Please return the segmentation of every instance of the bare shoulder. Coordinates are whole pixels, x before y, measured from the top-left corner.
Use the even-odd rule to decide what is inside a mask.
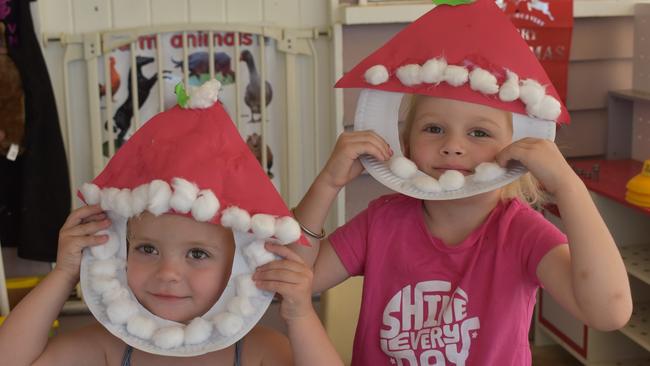
[[[287,337],[281,333],[270,328],[258,325],[249,332],[244,339],[242,350],[243,353],[242,358],[244,366],[271,365],[293,365],[291,350],[289,341]]]
[[[105,365],[116,364],[115,360],[120,358],[125,346],[124,343],[112,335],[102,326],[98,322],[93,324],[71,331],[58,335],[51,339],[42,355],[34,365],[86,365],[90,364],[97,365]]]

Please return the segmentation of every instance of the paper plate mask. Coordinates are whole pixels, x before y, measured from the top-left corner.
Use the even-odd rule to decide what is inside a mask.
[[[114,335],[133,347],[149,353],[173,356],[193,356],[228,347],[244,336],[261,318],[271,301],[274,294],[258,290],[250,277],[257,266],[274,260],[275,256],[264,249],[264,241],[271,241],[285,244],[298,240],[304,241],[299,227],[259,164],[246,145],[218,99],[219,81],[211,80],[199,88],[178,106],[155,116],[138,130],[117,152],[99,176],[82,187],[78,195],[88,204],[100,203],[113,223],[105,233],[109,235],[109,241],[103,245],[84,250],[81,266],[81,285],[87,305],[98,321]],[[142,306],[128,287],[125,267],[127,250],[126,239],[126,225],[128,218],[136,216],[146,210],[155,215],[170,213],[188,216],[200,222],[220,224],[233,230],[236,247],[231,275],[222,295],[207,313],[186,325],[158,317]]]
[[[376,179],[393,190],[421,199],[438,200],[462,198],[496,189],[513,181],[527,171],[519,162],[511,162],[506,169],[501,169],[495,164],[482,164],[472,176],[460,177],[452,172],[438,181],[420,171],[402,155],[397,122],[401,100],[404,94],[416,94],[458,100],[487,106],[511,112],[513,117],[513,142],[526,136],[554,140],[556,123],[569,123],[569,115],[544,70],[510,21],[491,0],[478,0],[470,4],[454,6],[440,4],[405,28],[379,49],[363,60],[337,82],[336,88],[362,88],[357,105],[354,126],[355,130],[374,130],[390,144],[395,156],[387,163],[379,161],[370,156],[362,156],[361,161],[368,172]]]

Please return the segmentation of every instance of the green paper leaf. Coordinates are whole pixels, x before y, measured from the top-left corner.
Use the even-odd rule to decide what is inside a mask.
[[[476,0],[432,0],[433,3],[437,5],[447,5],[451,6],[464,5],[470,4],[474,2]]]
[[[184,87],[183,83],[179,82],[175,87],[175,93],[177,97],[177,104],[183,108],[186,108],[189,97]]]

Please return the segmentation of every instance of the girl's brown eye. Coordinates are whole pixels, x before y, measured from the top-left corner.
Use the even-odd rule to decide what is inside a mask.
[[[209,256],[205,251],[198,249],[193,249],[189,251],[188,256],[189,257],[192,259],[198,259],[196,260],[208,258]]]
[[[425,126],[425,131],[430,133],[434,133],[437,134],[442,133],[442,128],[441,128],[438,126],[427,126],[426,128]]]
[[[489,137],[489,135],[487,132],[480,130],[475,130],[470,132],[470,136],[477,137]]]

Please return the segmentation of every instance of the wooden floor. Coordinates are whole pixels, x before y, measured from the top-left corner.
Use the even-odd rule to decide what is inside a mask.
[[[532,361],[533,366],[576,366],[583,365],[571,355],[559,346],[555,345],[549,346],[533,347],[532,352]]]

